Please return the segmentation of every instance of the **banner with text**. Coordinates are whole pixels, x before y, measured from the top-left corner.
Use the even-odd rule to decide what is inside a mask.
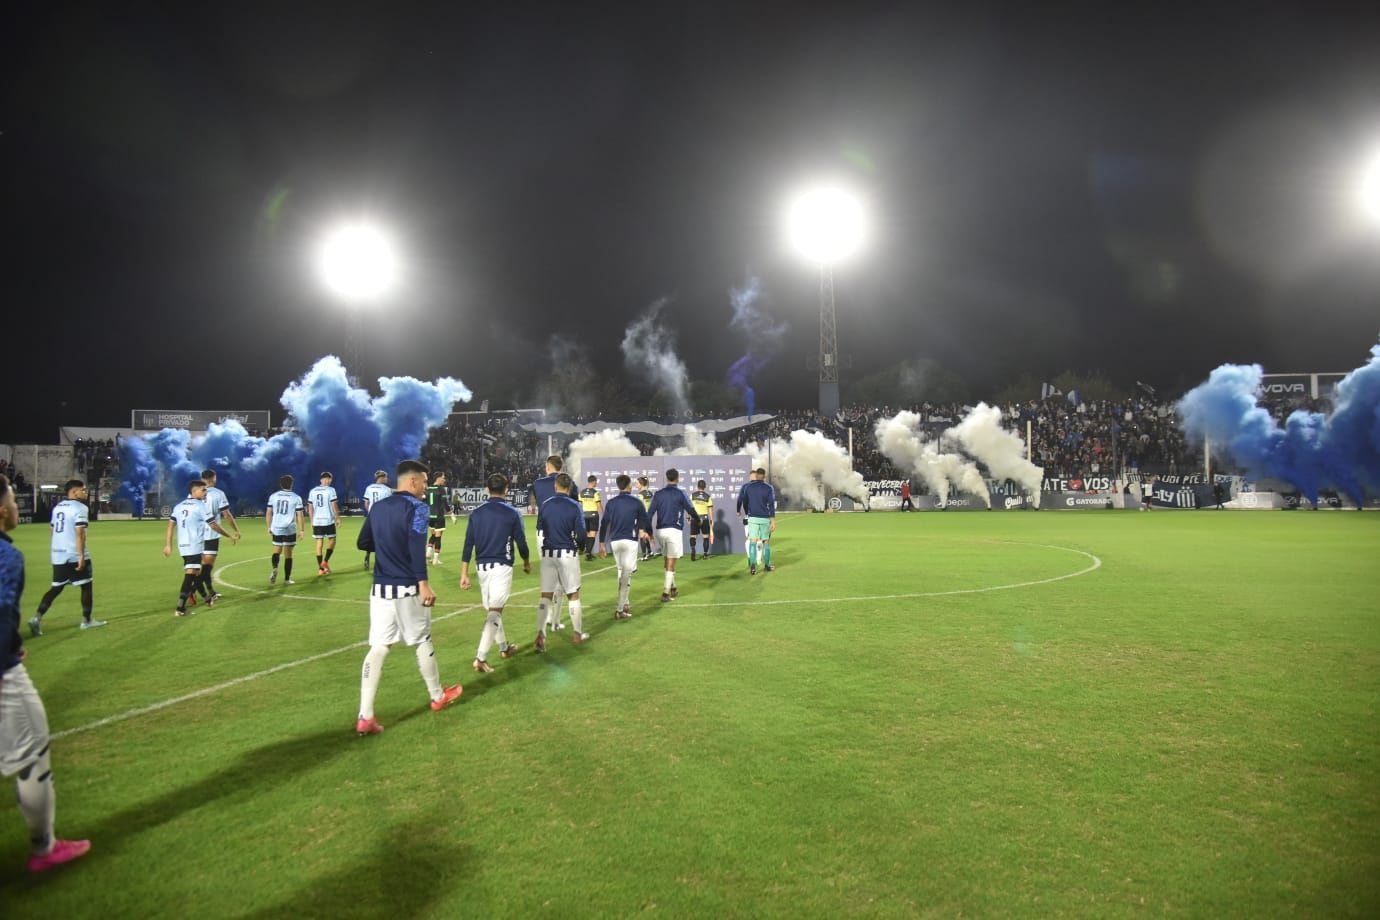
[[[206,431],[211,424],[234,420],[243,425],[247,430],[264,432],[271,428],[270,412],[265,410],[141,410],[132,410],[131,428],[143,431],[158,431],[166,428],[185,429],[193,431]]]

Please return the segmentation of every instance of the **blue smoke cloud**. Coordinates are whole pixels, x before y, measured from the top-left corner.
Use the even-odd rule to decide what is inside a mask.
[[[728,382],[743,391],[746,407],[746,414],[750,421],[755,412],[755,392],[750,382],[752,374],[756,371],[757,367],[753,356],[750,352],[735,361],[729,368],[727,374]]]
[[[1214,370],[1207,381],[1186,394],[1177,406],[1186,435],[1195,440],[1207,435],[1214,451],[1225,451],[1235,463],[1255,476],[1268,476],[1291,484],[1316,505],[1320,489],[1333,488],[1345,493],[1359,506],[1366,492],[1380,493],[1380,346],[1374,346],[1369,362],[1346,376],[1337,386],[1331,415],[1299,410],[1292,413],[1281,428],[1256,400],[1263,372],[1260,366],[1225,365]]]
[[[325,356],[283,392],[281,399],[293,430],[267,438],[251,436],[236,420],[212,425],[204,436],[195,439],[184,429],[165,429],[151,436],[124,440],[120,461],[121,495],[133,498],[161,483],[165,496],[181,496],[186,484],[208,467],[217,471],[218,483],[234,501],[260,502],[276,489],[279,476],[293,474],[298,490],[315,483],[318,472],[331,470],[342,493],[360,495],[377,468],[392,470],[400,460],[418,457],[431,429],[443,424],[455,402],[469,400],[473,394],[459,381],[448,377],[429,383],[409,377],[379,378],[382,395],[375,398],[363,389],[351,386],[342,363],[335,356]]]
[[[744,287],[731,289],[729,295],[733,313],[729,327],[742,333],[747,340],[749,350],[729,367],[726,377],[728,382],[743,392],[748,417],[755,415],[755,392],[751,384],[753,376],[771,360],[780,349],[786,330],[785,324],[776,322],[762,308],[764,298],[761,280],[750,273]]]

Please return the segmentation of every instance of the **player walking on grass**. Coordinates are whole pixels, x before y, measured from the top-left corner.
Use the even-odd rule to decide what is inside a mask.
[[[539,600],[535,649],[538,653],[544,652],[546,647],[544,627],[548,620],[548,609],[555,594],[563,594],[568,601],[572,627],[572,641],[578,644],[588,640],[589,635],[583,631],[580,595],[580,551],[587,549],[585,529],[587,518],[580,504],[570,496],[574,486],[572,478],[562,471],[555,479],[556,494],[542,505],[538,514],[538,529],[543,535],[541,546],[541,596]]]
[[[166,529],[163,553],[165,557],[171,556],[173,532],[176,528],[178,551],[183,561],[184,575],[179,595],[179,604],[175,611],[175,616],[186,616],[188,599],[199,584],[206,533],[213,531],[236,542],[239,537],[228,533],[217,522],[209,520],[205,499],[206,485],[201,479],[190,481],[188,488],[188,497],[174,507]],[[207,606],[213,606],[214,597],[207,599]]]
[[[691,552],[690,556],[693,563],[697,559],[696,550],[697,533],[704,536],[704,550],[702,555],[707,558],[710,554],[710,549],[713,543],[712,522],[713,500],[706,487],[706,481],[702,479],[698,481],[696,490],[690,494],[691,503],[699,517],[698,525],[691,530],[690,543]]]
[[[661,602],[668,602],[678,596],[678,589],[675,578],[677,560],[683,555],[683,535],[686,512],[690,515],[692,532],[698,528],[700,519],[692,503],[678,485],[678,470],[671,468],[665,472],[666,485],[656,492],[652,501],[649,516],[655,522],[657,539],[664,561],[664,583]]]
[[[206,493],[205,502],[208,512],[208,520],[220,523],[227,521],[234,530],[234,537],[237,542],[241,535],[236,521],[229,507],[229,502],[225,492],[216,487],[217,473],[212,469],[202,470],[202,481],[206,483]],[[201,588],[207,594],[208,604],[221,600],[221,595],[214,590],[212,579],[213,568],[218,558],[219,546],[219,537],[210,530],[206,536],[202,559]]]
[[[66,482],[65,491],[66,498],[53,507],[50,530],[51,534],[50,556],[53,570],[51,586],[41,599],[35,616],[28,623],[32,637],[42,635],[41,620],[59,594],[70,584],[80,589],[82,613],[81,630],[105,626],[108,622],[92,619],[93,601],[92,566],[87,542],[88,512],[87,500],[88,492],[82,480],[74,479]]]
[[[28,862],[29,872],[42,872],[85,855],[92,846],[88,840],[69,841],[55,838],[55,796],[49,752],[50,738],[45,708],[23,665],[26,653],[19,630],[25,561],[7,533],[19,524],[19,510],[9,480],[0,474],[0,775],[16,777],[17,804],[29,833],[31,852]]]
[[[320,474],[319,485],[309,491],[307,502],[311,509],[316,558],[318,566],[318,576],[326,576],[331,574],[329,563],[337,541],[337,525],[340,514],[336,490],[333,487],[333,475],[327,471]],[[323,557],[323,542],[325,546]]]
[[[598,479],[596,475],[591,474],[587,478],[587,487],[579,492],[579,501],[582,507],[586,538],[585,545],[585,558],[588,562],[593,558],[599,525],[599,518],[602,511],[602,502],[600,493],[597,487]]]
[[[470,589],[469,566],[474,556],[481,592],[481,599],[487,614],[473,667],[476,672],[488,673],[494,670],[487,662],[487,654],[495,642],[499,645],[501,657],[507,659],[517,652],[518,646],[507,642],[501,615],[511,592],[515,545],[525,573],[532,571],[521,513],[506,500],[509,483],[504,473],[494,473],[487,478],[488,499],[472,511],[468,518],[459,585],[462,590]]]
[[[746,518],[746,534],[748,542],[749,574],[755,576],[759,559],[767,572],[772,572],[770,540],[775,528],[776,500],[774,488],[765,481],[766,469],[759,468],[752,471],[752,478],[741,487],[736,505],[737,512]]]
[[[651,505],[654,495],[649,485],[649,478],[641,475],[637,480],[638,490],[637,495],[644,505],[644,510],[650,512]],[[653,550],[649,527],[641,542],[641,557],[644,561],[652,558]]]
[[[363,503],[366,514],[370,512],[376,503],[390,496],[393,491],[387,484],[387,473],[383,470],[377,470],[374,475],[375,481],[366,488],[363,497]],[[367,572],[370,568],[370,552],[366,551],[364,557],[364,567]]]
[[[285,584],[292,585],[292,560],[294,544],[304,533],[303,501],[292,489],[294,478],[290,475],[283,475],[279,481],[280,489],[269,497],[265,519],[268,532],[274,548],[271,563],[270,585],[276,583],[281,555],[284,561],[283,565]]]
[[[632,480],[627,474],[619,474],[615,481],[619,490],[604,509],[599,532],[600,559],[612,552],[618,571],[618,600],[614,615],[615,619],[627,619],[631,617],[630,593],[631,577],[636,572],[639,555],[639,537],[649,540],[650,523],[643,500],[631,493]]]
[[[539,511],[542,504],[555,495],[555,481],[563,466],[563,459],[558,455],[552,454],[545,459],[545,475],[534,480],[530,489],[529,506],[532,513],[538,515],[536,534],[536,545],[540,549],[543,537],[540,527]],[[561,621],[561,598],[557,596],[549,607],[548,613],[547,630],[559,630],[563,628]]]
[[[428,690],[433,711],[439,711],[459,699],[464,689],[459,684],[443,688],[431,635],[431,612],[436,599],[427,576],[428,506],[421,500],[427,489],[428,468],[417,460],[404,460],[397,467],[398,491],[371,504],[357,540],[358,549],[377,555],[370,598],[369,650],[362,666],[360,706],[355,730],[361,735],[381,733],[384,727],[375,718],[374,705],[384,663],[392,645],[400,641],[415,648],[417,665]]]
[[[434,484],[426,489],[425,497],[429,510],[429,523],[430,533],[429,544],[431,549],[430,564],[441,564],[440,556],[443,538],[446,527],[446,518],[451,509],[445,474],[437,472]]]

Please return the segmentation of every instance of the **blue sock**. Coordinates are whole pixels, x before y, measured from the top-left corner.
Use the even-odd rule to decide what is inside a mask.
[[[765,567],[770,565],[771,554],[770,543],[763,544],[763,563]]]
[[[750,566],[755,567],[757,560],[757,544],[754,542],[749,545],[749,549],[748,553]]]

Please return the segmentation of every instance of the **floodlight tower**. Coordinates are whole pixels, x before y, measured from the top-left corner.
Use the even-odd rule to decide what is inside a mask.
[[[856,197],[838,187],[819,187],[803,193],[792,202],[787,214],[787,231],[795,250],[818,269],[820,281],[819,412],[825,415],[835,415],[839,410],[839,361],[833,271],[836,264],[854,254],[862,246],[864,235],[863,208]]]
[[[394,287],[398,273],[398,261],[391,239],[382,229],[368,222],[352,221],[336,226],[322,238],[317,255],[317,269],[322,282],[347,308],[344,362],[347,368],[357,370],[359,355],[358,307],[377,301]]]

